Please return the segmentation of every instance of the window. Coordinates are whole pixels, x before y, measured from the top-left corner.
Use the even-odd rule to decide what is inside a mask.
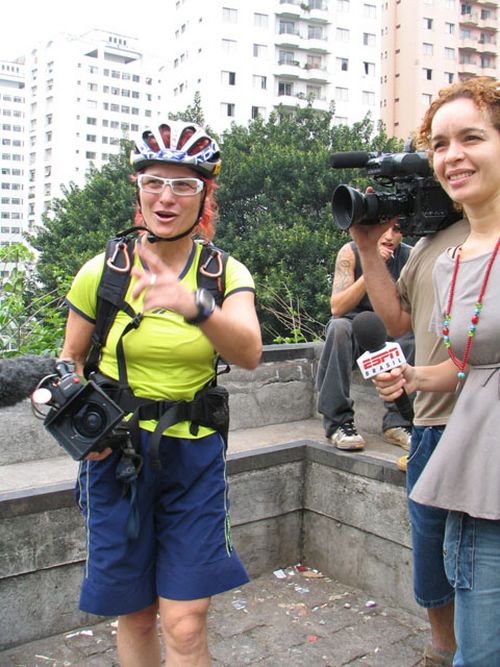
[[[375,76],[375,64],[370,62],[364,61],[363,64],[363,71],[364,75],[369,76]]]
[[[259,44],[253,44],[253,56],[256,57],[264,57],[267,51],[267,46]]]
[[[312,55],[308,54],[307,57],[306,65],[306,69],[321,69],[322,67],[322,60],[321,56],[316,55]]]
[[[376,40],[375,34],[367,33],[363,33],[363,45],[369,46],[371,47],[375,46],[375,38]]]
[[[472,13],[472,7],[471,5],[466,3],[462,3],[461,8],[461,14],[464,15],[471,15]]]
[[[279,25],[279,34],[298,34],[298,31],[296,29],[295,23],[292,21],[288,21],[280,20]]]
[[[86,140],[89,142],[96,142],[96,135],[88,134],[86,136]]]
[[[335,99],[338,101],[348,101],[348,89],[343,87],[336,87],[335,90]]]
[[[295,55],[293,51],[289,51],[281,50],[279,52],[279,64],[292,65],[294,65],[296,61],[295,60]]]
[[[373,106],[375,105],[375,93],[371,91],[362,91],[362,102],[364,105]]]
[[[428,55],[432,56],[433,54],[433,45],[429,43],[423,43],[422,47],[423,53],[424,55]]]
[[[230,85],[234,86],[236,82],[236,74],[235,72],[227,71],[222,71],[221,73],[222,83],[226,85]]]
[[[237,23],[237,9],[225,7],[224,6],[222,11],[223,15],[223,21],[226,22],[233,23]]]
[[[255,119],[259,116],[264,116],[265,112],[265,108],[256,106],[252,106],[251,111],[251,119]]]
[[[268,14],[254,13],[254,26],[263,28],[267,28],[268,26]]]
[[[265,76],[257,75],[253,75],[253,87],[255,88],[259,88],[263,90],[267,90],[267,77]]]
[[[424,93],[423,95],[422,93],[422,101],[423,105],[428,106],[431,104],[432,99],[432,95]]]
[[[321,99],[321,87],[319,86],[307,85],[306,88],[306,94],[308,98],[315,99]]]
[[[337,58],[336,60],[337,64],[337,69],[340,71],[348,72],[348,59],[346,58]]]
[[[324,38],[323,33],[323,29],[321,26],[313,25],[308,25],[308,39],[314,39],[321,40]]]
[[[278,96],[292,96],[293,94],[293,84],[290,82],[285,82],[282,81],[278,82]]]
[[[450,60],[454,60],[455,58],[455,51],[453,48],[445,47],[444,52],[445,50],[445,58]]]
[[[445,22],[445,32],[448,34],[453,35],[455,32],[455,26],[453,23]]]
[[[432,80],[432,69],[428,68],[423,68],[422,72],[424,80]]]
[[[337,12],[341,13],[345,13],[349,12],[350,7],[350,3],[349,0],[337,0],[336,6],[337,10]]]
[[[87,159],[91,160],[96,159],[96,154],[95,152],[91,152],[87,151],[85,155],[86,159]]]
[[[452,84],[454,80],[454,73],[448,72],[446,72],[444,73],[445,81],[447,84]]]
[[[336,28],[336,41],[341,42],[348,42],[349,40],[349,31],[348,29],[340,28]]]
[[[222,103],[221,108],[222,106],[222,113],[227,116],[230,117],[234,117],[235,115],[235,104],[233,103]]]
[[[222,48],[224,53],[228,55],[231,55],[236,53],[237,42],[235,40],[223,39],[222,42]]]
[[[95,92],[98,90],[97,84],[93,83],[88,83],[87,85],[87,89],[90,91]]]
[[[424,17],[423,20],[423,28],[427,30],[432,30],[433,24],[433,19]]]
[[[364,16],[368,18],[376,18],[376,5],[368,4],[364,4]]]
[[[87,121],[86,119],[87,124],[92,125],[97,125],[97,118],[93,117],[87,117]]]

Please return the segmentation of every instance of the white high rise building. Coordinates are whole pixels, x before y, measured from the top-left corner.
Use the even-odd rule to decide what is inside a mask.
[[[196,91],[200,92],[206,122],[219,131],[229,128],[232,122],[245,125],[259,114],[265,118],[280,104],[286,107],[304,106],[310,98],[315,109],[327,109],[334,101],[336,123],[350,123],[362,120],[369,111],[374,121],[378,121],[380,109],[380,0],[223,0],[176,0],[172,16],[171,39],[166,40],[173,68],[168,79],[167,98],[170,110],[182,110],[192,103]]]
[[[161,104],[162,83],[159,79],[160,63],[142,53],[136,39],[105,31],[95,30],[77,37],[62,35],[33,49],[26,57],[26,176],[27,184],[26,229],[41,223],[42,213],[47,210],[53,198],[61,195],[60,185],[73,182],[81,187],[85,181],[85,175],[91,165],[99,168],[108,160],[110,155],[118,153],[121,138],[128,137],[154,119]]]
[[[20,62],[0,61],[0,170],[1,174],[0,191],[0,245],[7,245],[22,241],[24,158],[25,101],[24,78],[24,67]]]

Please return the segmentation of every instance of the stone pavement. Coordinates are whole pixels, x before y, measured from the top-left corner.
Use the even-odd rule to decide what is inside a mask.
[[[214,667],[342,667],[412,667],[420,664],[423,647],[428,639],[428,625],[422,619],[387,604],[381,599],[372,600],[363,592],[344,585],[308,567],[291,566],[260,576],[246,586],[217,596],[213,599],[209,619],[210,646]],[[116,621],[111,620],[0,652],[0,667],[118,667],[115,645]]]

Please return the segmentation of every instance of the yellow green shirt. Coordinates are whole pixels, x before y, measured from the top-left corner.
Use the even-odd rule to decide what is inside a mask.
[[[211,343],[197,326],[187,324],[182,316],[170,310],[158,308],[145,312],[139,327],[128,332],[123,338],[124,351],[129,385],[136,396],[154,399],[189,400],[213,378],[216,353]],[[74,280],[66,299],[69,307],[90,322],[95,322],[97,291],[104,265],[104,252],[88,261],[80,270]],[[116,356],[116,346],[121,333],[130,321],[130,317],[120,310],[109,332],[99,367],[101,373],[118,380],[118,368]],[[253,278],[245,266],[230,256],[227,262],[225,274],[225,297],[237,291],[255,291]],[[195,243],[190,257],[179,278],[182,284],[194,291],[197,286],[197,270],[201,244]],[[189,431],[189,422],[178,422],[165,431],[168,436],[193,438]],[[125,299],[136,313],[143,311],[143,294],[134,300],[131,295],[136,278],[132,277]],[[154,431],[157,421],[141,421],[140,425],[147,430]],[[202,437],[214,430],[200,427],[197,437]],[[141,267],[141,259],[135,255],[134,263]]]

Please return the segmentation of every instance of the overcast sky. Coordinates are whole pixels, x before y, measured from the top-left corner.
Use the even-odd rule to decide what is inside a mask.
[[[117,32],[149,42],[149,51],[154,52],[155,39],[161,42],[161,26],[166,21],[175,4],[173,0],[148,0],[145,4],[139,0],[3,0],[0,18],[0,59],[12,59],[24,53],[38,42],[50,38],[59,32],[66,32],[77,35],[93,28],[100,28]]]

